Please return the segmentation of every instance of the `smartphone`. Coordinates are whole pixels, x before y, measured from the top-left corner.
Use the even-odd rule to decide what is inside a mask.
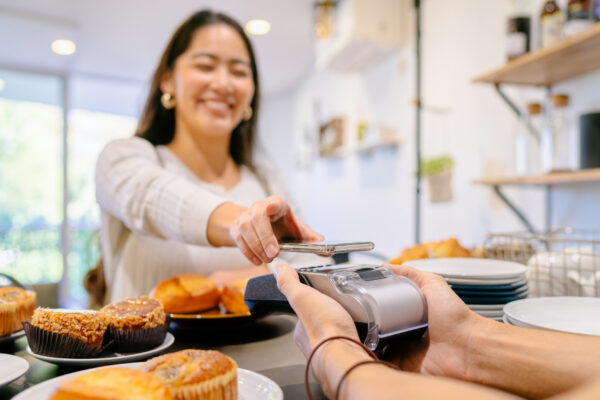
[[[357,251],[367,251],[375,249],[374,243],[370,242],[348,242],[326,241],[318,243],[286,242],[279,244],[280,250],[282,251],[303,252],[312,253],[323,256],[331,256],[335,254],[352,252]]]

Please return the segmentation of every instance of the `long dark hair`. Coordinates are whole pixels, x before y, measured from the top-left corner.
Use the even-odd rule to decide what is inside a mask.
[[[173,140],[175,131],[175,109],[165,109],[161,104],[160,99],[162,95],[160,87],[161,80],[165,72],[173,70],[176,59],[187,50],[194,34],[201,27],[216,24],[225,24],[233,28],[243,40],[250,57],[250,62],[254,84],[254,95],[250,105],[253,111],[252,117],[248,120],[242,120],[238,126],[233,130],[230,145],[230,153],[237,165],[245,165],[254,171],[253,156],[253,150],[256,132],[256,123],[259,106],[259,82],[254,52],[251,44],[243,29],[237,21],[227,15],[209,10],[201,10],[188,18],[175,32],[161,57],[160,62],[154,74],[149,95],[138,125],[135,135],[146,139],[154,145],[168,144]]]

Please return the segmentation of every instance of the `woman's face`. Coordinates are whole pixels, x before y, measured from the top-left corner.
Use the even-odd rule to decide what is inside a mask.
[[[177,124],[183,123],[193,134],[206,135],[219,135],[230,134],[241,121],[254,96],[254,85],[249,55],[243,40],[235,30],[226,24],[215,24],[198,29],[194,34],[187,50],[176,59],[172,74],[168,74],[162,82],[161,89],[175,97]]]

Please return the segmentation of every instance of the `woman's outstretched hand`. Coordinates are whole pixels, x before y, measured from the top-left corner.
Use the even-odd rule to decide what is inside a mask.
[[[230,226],[229,233],[234,242],[246,257],[252,262],[257,265],[270,262],[279,254],[279,242],[283,239],[301,241],[322,241],[323,237],[311,229],[305,224],[294,216],[290,206],[286,200],[277,196],[270,196],[253,204],[239,215]]]

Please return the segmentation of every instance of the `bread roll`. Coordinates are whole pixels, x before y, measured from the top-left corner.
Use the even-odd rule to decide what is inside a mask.
[[[220,299],[220,292],[214,282],[200,275],[188,274],[175,276],[160,283],[149,295],[158,300],[163,304],[165,312],[170,313],[187,313],[203,311],[216,307]]]

